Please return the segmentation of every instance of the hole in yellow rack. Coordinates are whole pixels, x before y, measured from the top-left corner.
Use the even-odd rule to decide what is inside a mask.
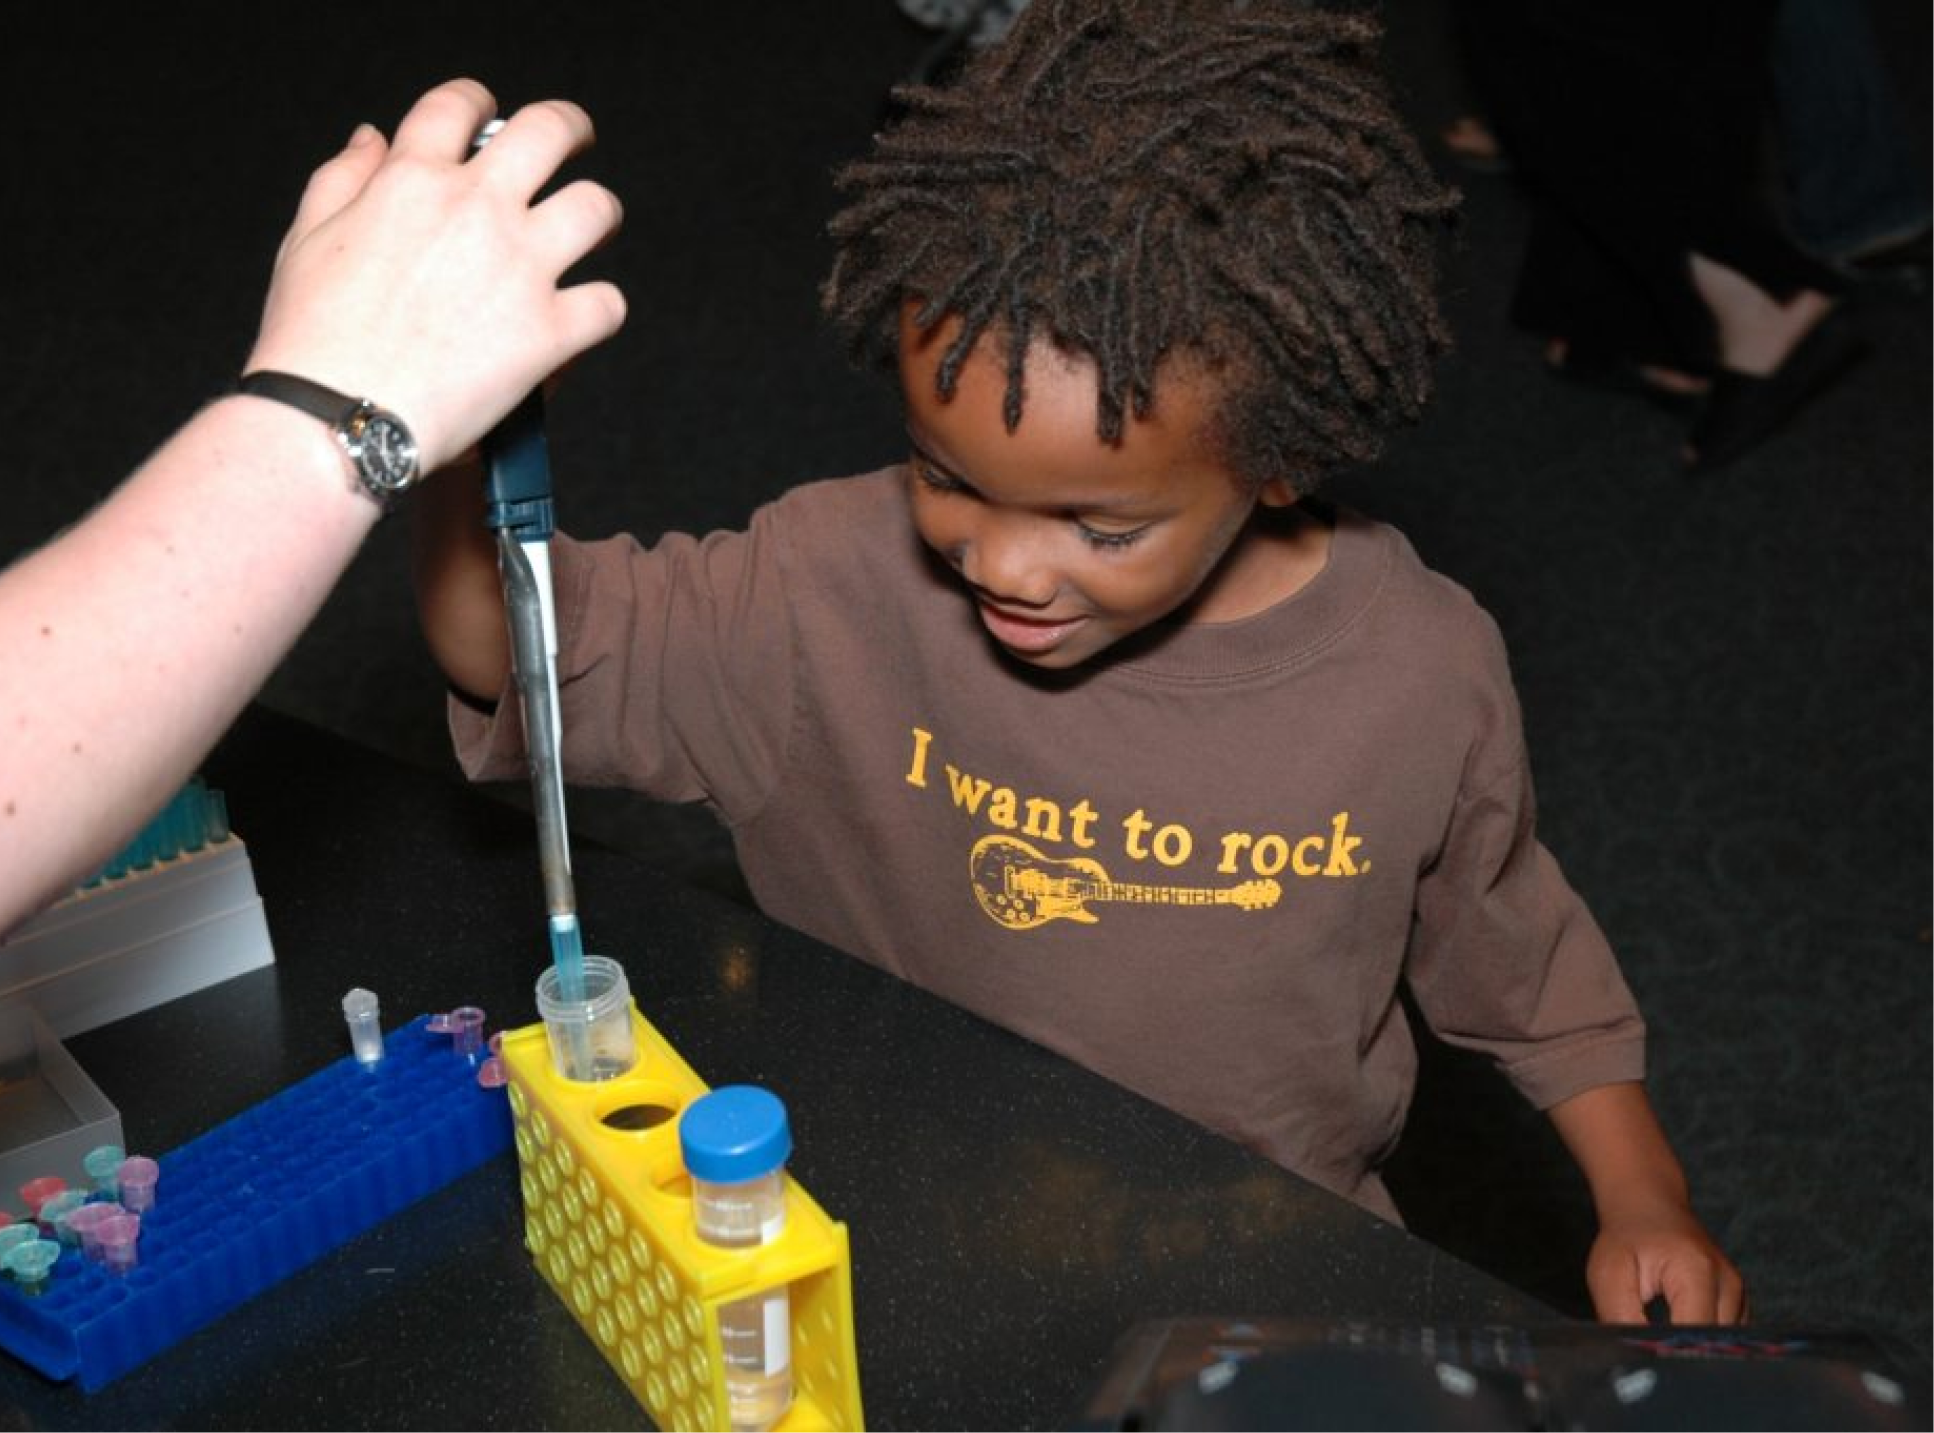
[[[654,1129],[676,1117],[678,1111],[675,1106],[655,1103],[634,1103],[619,1106],[600,1116],[601,1123],[610,1128],[626,1132],[641,1132]]]

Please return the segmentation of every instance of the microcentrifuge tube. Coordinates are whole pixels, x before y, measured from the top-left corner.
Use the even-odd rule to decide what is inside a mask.
[[[448,1016],[450,1031],[453,1037],[453,1053],[466,1058],[476,1057],[483,1049],[483,1037],[482,1032],[486,1017],[485,1011],[475,1006],[464,1006],[451,1011]]]
[[[117,1172],[121,1204],[129,1211],[139,1213],[151,1207],[155,1202],[160,1170],[158,1162],[150,1157],[135,1155],[124,1160]]]
[[[138,1262],[138,1243],[141,1225],[141,1215],[124,1211],[102,1221],[94,1227],[102,1265],[111,1273],[124,1274],[133,1270]]]
[[[20,1186],[19,1195],[26,1207],[30,1218],[38,1218],[41,1207],[47,1200],[66,1189],[66,1182],[62,1177],[49,1175],[35,1178]]]
[[[65,1229],[79,1245],[86,1256],[97,1261],[101,1258],[98,1234],[99,1225],[107,1219],[125,1212],[123,1206],[110,1202],[96,1202],[86,1204],[68,1214],[65,1221]],[[71,1242],[64,1236],[63,1243]]]
[[[65,1189],[42,1203],[38,1217],[38,1223],[45,1236],[71,1247],[80,1244],[79,1234],[68,1231],[67,1224],[68,1216],[88,1203],[89,1197],[87,1191],[79,1189]]]
[[[34,1239],[17,1245],[7,1252],[3,1262],[6,1272],[12,1275],[22,1293],[36,1296],[43,1292],[48,1281],[48,1277],[60,1254],[60,1244],[46,1239]]]
[[[83,1168],[93,1185],[94,1192],[110,1200],[118,1199],[117,1173],[119,1167],[126,1157],[123,1148],[115,1145],[103,1145],[90,1151],[83,1159]]]
[[[31,1222],[11,1224],[0,1230],[0,1269],[4,1269],[5,1256],[21,1244],[34,1241],[40,1238],[38,1226]]]
[[[385,1052],[379,1018],[379,1001],[374,993],[362,988],[354,988],[343,997],[342,1008],[349,1032],[355,1057],[364,1067],[375,1067],[382,1059]]]

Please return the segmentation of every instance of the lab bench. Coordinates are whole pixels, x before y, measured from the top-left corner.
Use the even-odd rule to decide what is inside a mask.
[[[709,1085],[762,1084],[784,1097],[794,1124],[793,1175],[849,1234],[853,1317],[866,1422],[876,1428],[1065,1426],[1076,1421],[1124,1332],[1142,1320],[1212,1314],[1469,1325],[1552,1320],[1549,1308],[1404,1231],[1054,1054],[719,896],[580,838],[572,850],[586,949],[621,960],[639,1009]],[[512,805],[259,707],[249,709],[203,766],[249,850],[274,947],[274,964],[73,1037],[66,1046],[120,1113],[129,1149],[166,1152],[264,1102],[349,1053],[340,1000],[357,985],[379,994],[385,1029],[461,1005],[483,1006],[492,1032],[534,1022],[533,984],[549,958],[531,819]],[[356,1236],[92,1394],[0,1354],[0,1418],[34,1427],[649,1427],[642,1409],[540,1274],[525,1246],[517,1159],[508,1151]]]

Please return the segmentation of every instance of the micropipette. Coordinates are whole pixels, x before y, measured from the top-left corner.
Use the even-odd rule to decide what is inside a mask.
[[[557,640],[549,542],[554,529],[550,471],[541,391],[535,389],[484,439],[486,524],[496,532],[512,650],[512,664],[523,710],[552,952],[562,994],[582,1000],[584,987],[582,938],[578,922],[565,815],[556,665]],[[488,143],[502,122],[493,122],[474,139],[473,152]]]
[[[549,467],[541,396],[534,391],[485,441],[487,524],[496,530],[512,650],[512,665],[523,709],[542,874],[549,917],[550,938],[561,989],[571,999],[583,998],[583,951],[577,916],[565,814],[556,669],[557,642],[549,544],[552,529]]]

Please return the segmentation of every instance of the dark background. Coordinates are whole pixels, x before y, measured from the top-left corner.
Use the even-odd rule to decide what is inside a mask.
[[[1512,178],[1462,172],[1433,138],[1466,102],[1438,0],[1388,5],[1390,70],[1403,104],[1467,202],[1444,282],[1457,342],[1431,415],[1333,493],[1403,527],[1429,562],[1475,591],[1510,641],[1541,791],[1545,836],[1612,936],[1651,1024],[1653,1096],[1690,1172],[1699,1211],[1748,1276],[1759,1321],[1855,1327],[1901,1341],[1924,1366],[1930,1341],[1929,330],[1925,289],[1883,279],[1856,295],[1876,349],[1863,368],[1748,462],[1695,483],[1675,471],[1678,423],[1647,405],[1554,382],[1504,317],[1526,210]],[[626,331],[579,364],[550,405],[561,522],[583,535],[738,525],[756,503],[801,480],[874,467],[897,456],[898,403],[876,377],[847,369],[816,313],[834,164],[865,146],[887,91],[934,41],[886,0],[747,6],[704,0],[533,8],[492,3],[278,7],[224,2],[101,12],[77,6],[14,10],[0,63],[8,121],[0,186],[0,408],[7,437],[0,560],[44,540],[85,511],[193,409],[230,384],[248,348],[269,263],[307,174],[365,118],[389,129],[419,91],[458,73],[483,78],[507,104],[559,93],[591,110],[601,144],[575,168],[614,187],[627,206],[624,233],[587,267],[620,280],[632,306]],[[1435,1057],[1392,1178],[1414,1229],[1562,1307],[1580,1313],[1590,1208],[1547,1127],[1487,1074]],[[399,520],[379,530],[309,634],[263,690],[263,702],[457,779],[443,736],[440,688],[415,632]],[[730,889],[727,852],[706,815],[574,792],[574,826],[694,881]],[[1928,130],[1929,11],[1908,0],[1872,6],[1924,154]],[[408,860],[409,829],[369,831]]]

